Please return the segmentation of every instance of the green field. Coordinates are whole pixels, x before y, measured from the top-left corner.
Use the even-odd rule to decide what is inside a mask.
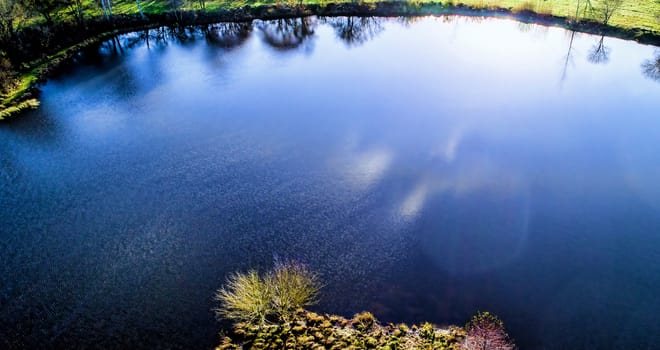
[[[413,0],[409,3],[417,4],[440,3],[444,5],[464,5],[476,8],[493,9],[499,8],[515,11],[526,10],[543,14],[551,14],[556,16],[574,18],[576,13],[577,5],[584,6],[588,0],[443,0]],[[660,33],[660,0],[623,0],[620,8],[616,10],[610,22],[612,26],[628,29],[637,29]],[[247,6],[257,6],[271,4],[294,5],[300,4],[300,0],[271,1],[267,0],[207,0],[204,8],[209,11]],[[141,2],[144,14],[154,14],[170,11],[173,7],[173,2],[169,0],[149,0]],[[113,2],[113,14],[138,14],[137,1],[117,0]],[[599,11],[607,0],[589,0],[594,11],[580,11],[579,18],[600,21]],[[313,4],[324,5],[332,3],[352,3],[356,2],[365,3],[384,2],[380,0],[364,0],[360,1],[342,0],[302,0],[303,4]],[[85,16],[90,17],[102,16],[101,7],[94,1],[84,0]],[[201,10],[201,5],[199,1],[173,1],[180,10]],[[38,21],[44,21],[37,16],[23,21],[23,25],[31,25]],[[58,13],[56,17],[61,19],[70,16],[67,8]]]
[[[656,0],[624,0],[620,9],[616,11],[611,20],[610,24],[614,26],[629,29],[642,29],[656,32],[660,32],[660,1]],[[578,3],[584,4],[585,0],[580,1],[572,0],[469,0],[464,0],[459,2],[478,7],[497,7],[515,10],[526,9],[539,13],[550,14],[563,17],[574,17]],[[602,0],[592,0],[592,5],[596,9],[595,13],[586,13],[587,17],[598,21],[598,8],[604,5]],[[581,12],[580,17],[585,16]]]

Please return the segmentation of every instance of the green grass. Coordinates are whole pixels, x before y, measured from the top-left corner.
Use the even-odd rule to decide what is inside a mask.
[[[97,38],[92,38],[73,46],[59,51],[41,60],[24,65],[32,67],[21,73],[16,80],[16,84],[4,94],[0,94],[0,121],[18,114],[23,111],[36,108],[41,104],[38,100],[29,96],[28,93],[37,83],[41,77],[44,77],[51,66],[55,66],[59,63],[65,60],[74,52],[78,51],[87,45],[104,36],[100,36]]]
[[[38,80],[38,73],[35,69],[20,75],[15,86],[9,90],[6,94],[0,96],[0,120],[3,120],[25,110],[33,109],[39,106],[38,100],[34,99],[29,99],[24,101],[20,101],[30,89]]]
[[[516,11],[526,10],[563,17],[574,17],[578,0],[412,0],[411,3],[420,4],[441,3],[445,5],[464,5],[476,8],[493,9],[498,8]],[[626,29],[636,29],[654,32],[660,34],[660,0],[624,0],[623,5],[613,17],[610,25]],[[286,0],[282,1],[270,0],[208,0],[206,4],[206,10],[211,11],[249,6],[255,6],[271,4],[285,4],[292,5],[297,4],[298,0]],[[150,0],[141,2],[145,14],[158,14],[171,10],[170,2],[166,0]],[[132,0],[114,0],[113,14],[137,14],[138,10],[136,2]],[[97,17],[102,16],[101,10],[93,0],[86,0],[84,4],[86,17]],[[303,0],[303,4],[313,4],[322,5],[330,3],[354,2],[351,0],[338,0],[334,1],[322,0]],[[180,9],[187,10],[200,10],[198,1],[185,1]],[[61,19],[70,18],[69,10],[64,9],[56,16]],[[36,21],[44,21],[39,17],[22,22],[28,25],[32,24]],[[598,7],[603,0],[592,0],[593,6]],[[587,19],[598,20],[597,16],[586,14]],[[362,0],[361,3],[375,3],[379,0]]]
[[[41,103],[36,99],[29,99],[19,103],[3,109],[0,109],[0,120],[2,120],[10,117],[23,111],[30,110],[37,108]]]
[[[42,70],[46,69],[47,65],[59,60],[65,59],[67,54],[68,48],[49,56],[40,63],[33,64],[33,68],[23,73],[18,77],[16,85],[5,94],[0,96],[0,120],[5,119],[24,110],[33,109],[39,106],[38,100],[32,99],[23,100],[25,96],[28,92],[37,82],[42,74]]]
[[[32,84],[36,82],[37,78],[37,73],[33,71],[29,72],[21,75],[16,86],[12,89],[3,97],[2,102],[3,105],[10,105],[20,97],[28,89],[29,89]]]
[[[613,17],[610,24],[614,26],[629,29],[641,29],[660,33],[660,21],[657,16],[660,16],[660,3],[656,0],[624,0],[622,7]],[[565,17],[574,17],[578,1],[574,0],[463,0],[455,0],[455,4],[461,3],[472,6],[481,7],[496,7],[514,10],[524,9],[526,6],[531,11]],[[602,3],[602,0],[591,0],[596,8]],[[587,17],[597,20],[599,19],[592,16]]]

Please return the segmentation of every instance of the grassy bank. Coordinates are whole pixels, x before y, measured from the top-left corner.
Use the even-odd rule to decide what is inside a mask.
[[[534,12],[539,14],[573,18],[577,11],[579,19],[602,21],[600,10],[608,0],[455,0],[418,0],[402,1],[386,0],[386,2],[406,2],[413,6],[427,4],[440,4],[446,6],[464,6],[476,9],[507,10],[514,12],[527,11]],[[193,11],[197,10],[214,11],[248,7],[259,7],[265,5],[290,6],[311,5],[326,6],[332,4],[350,3],[375,4],[384,0],[362,0],[358,1],[350,0],[200,0],[183,1],[159,0],[142,1],[141,6],[144,14],[161,14],[172,10]],[[628,29],[651,31],[660,34],[660,0],[623,0],[609,22],[611,26]],[[138,14],[137,2],[133,0],[120,0],[113,3],[113,15],[133,15]],[[92,0],[83,0],[84,15],[89,18],[100,17],[103,15],[100,7]],[[70,16],[65,8],[56,15],[60,18],[66,19]],[[25,23],[30,25],[42,21],[38,16]],[[591,5],[592,11],[585,11]]]
[[[222,337],[221,343],[215,350],[261,349],[390,349],[467,349],[463,345],[468,334],[466,328],[453,326],[445,327],[438,327],[429,323],[409,326],[405,324],[380,324],[371,313],[365,312],[356,315],[351,319],[333,315],[321,315],[316,313],[300,310],[293,322],[287,323],[266,325],[261,327],[247,324],[240,324],[228,335]]]
[[[92,0],[83,0],[82,5],[84,23],[74,21],[69,7],[54,13],[54,23],[64,35],[78,28],[89,34],[80,38],[77,42],[65,42],[60,45],[52,45],[38,53],[38,59],[23,60],[12,62],[17,71],[15,80],[0,96],[0,120],[18,115],[23,111],[38,107],[37,86],[57,66],[71,59],[80,49],[107,39],[116,34],[145,28],[166,25],[188,25],[209,23],[221,21],[244,21],[308,15],[334,16],[338,15],[373,16],[432,15],[459,14],[463,15],[512,17],[522,21],[561,26],[584,32],[609,35],[660,46],[660,0],[601,0],[453,0],[437,1],[429,0],[397,1],[299,0],[276,1],[224,0],[202,0],[188,1],[155,0],[140,2],[144,16],[139,15],[137,1],[114,1],[112,20],[106,21],[100,7]],[[33,15],[20,19],[14,29],[17,33],[41,30],[48,27],[42,17]],[[605,5],[612,1],[617,4],[608,15]],[[12,46],[0,50],[11,52]]]
[[[578,19],[599,22],[603,20],[602,12],[598,10],[603,6],[604,0],[591,0],[593,10],[584,11],[584,6],[588,4],[586,0],[579,1],[575,0],[454,0],[454,3],[459,3],[478,8],[494,8],[507,9],[515,12],[524,11],[573,19],[578,11]],[[654,32],[660,35],[660,1],[654,0],[628,0],[622,2],[620,8],[616,10],[609,21],[609,25],[619,28],[634,30]],[[577,9],[579,4],[582,9]]]

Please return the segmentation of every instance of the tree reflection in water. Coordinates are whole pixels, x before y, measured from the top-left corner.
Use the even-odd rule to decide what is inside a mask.
[[[568,49],[566,54],[564,57],[563,68],[561,74],[561,82],[565,81],[567,77],[568,69],[569,65],[573,65],[574,64],[573,59],[574,43],[576,36],[576,31],[572,30],[574,31],[570,31]]]
[[[197,35],[199,27],[191,26],[174,26],[170,27],[167,27],[168,32],[170,39],[184,46],[192,43],[198,38]]]
[[[384,30],[383,22],[384,18],[372,17],[358,17],[351,16],[347,17],[327,17],[322,19],[324,23],[328,24],[335,29],[337,35],[348,47],[353,47],[361,45],[375,37]]]
[[[214,46],[229,49],[239,47],[249,38],[253,28],[252,22],[243,22],[239,23],[227,22],[225,23],[220,23],[209,25],[202,29],[203,32],[208,43]]]
[[[648,78],[657,82],[660,82],[660,50],[656,50],[654,58],[644,61],[641,65],[642,72],[644,76]]]
[[[426,18],[427,17],[421,16],[398,16],[395,21],[405,27],[409,27],[413,24],[418,22]]]
[[[123,52],[123,47],[132,48],[144,43],[149,49],[154,43],[160,46],[167,46],[170,41],[176,42],[180,44],[190,44],[201,38],[205,39],[207,43],[213,46],[228,49],[237,47],[241,45],[250,37],[253,27],[251,22],[228,22],[205,25],[195,26],[166,27],[165,26],[124,35],[117,36],[102,45],[101,48],[108,52],[117,54]]]
[[[303,18],[290,18],[268,21],[260,21],[256,26],[261,32],[265,43],[269,46],[278,50],[289,50],[299,48],[305,44],[307,49],[313,48],[307,45],[312,41],[308,40],[314,37],[317,21],[315,17],[305,17]]]
[[[168,33],[166,27],[160,27],[153,29],[148,29],[138,32],[136,32],[134,36],[128,35],[126,37],[126,46],[129,48],[133,48],[143,43],[150,49],[152,44],[155,43],[160,46],[167,46]]]
[[[147,29],[137,32],[118,36],[112,39],[117,41],[121,45],[120,39],[123,43],[123,45],[130,49],[134,48],[144,43],[150,49],[154,43],[155,44],[160,47],[168,46],[170,40],[182,43],[189,41],[197,30],[193,27],[184,27],[176,28],[164,26],[151,29]]]
[[[593,45],[589,52],[587,58],[589,62],[596,64],[604,64],[609,62],[610,55],[611,49],[604,45],[604,40],[605,36],[601,36],[595,45]]]

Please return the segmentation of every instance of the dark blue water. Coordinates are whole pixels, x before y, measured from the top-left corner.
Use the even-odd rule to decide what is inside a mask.
[[[155,30],[127,35],[81,54],[76,65],[44,85],[41,108],[0,127],[0,348],[212,348],[222,325],[214,319],[212,296],[229,272],[251,268],[268,269],[275,256],[301,259],[323,274],[325,285],[318,311],[347,315],[371,309],[382,321],[463,324],[477,309],[498,313],[523,349],[653,349],[660,343],[660,180],[660,75],[652,66],[660,54],[654,47],[504,20],[450,17],[411,19],[308,19],[179,30]]]

